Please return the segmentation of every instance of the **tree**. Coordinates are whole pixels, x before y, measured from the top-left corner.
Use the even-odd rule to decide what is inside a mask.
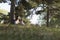
[[[0,0],[0,4],[2,2],[4,2],[5,4],[6,0]]]
[[[9,0],[11,1],[11,5],[10,16],[10,23],[12,23],[13,25],[14,21],[14,17],[15,5],[15,0]]]
[[[0,4],[2,1],[3,0],[0,0]]]
[[[60,4],[60,0],[45,0],[47,4],[47,28],[49,26],[49,16],[50,14],[55,14],[55,13],[50,13],[51,12],[51,8],[53,12],[55,11],[58,11],[56,8],[58,8],[58,4]],[[54,6],[54,5],[57,5],[57,6]],[[59,3],[57,4],[57,3]],[[54,6],[54,7],[53,7]],[[55,8],[54,8],[55,7]],[[54,10],[55,9],[55,10]]]

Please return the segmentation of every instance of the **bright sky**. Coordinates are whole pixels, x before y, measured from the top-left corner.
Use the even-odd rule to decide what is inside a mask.
[[[7,3],[0,3],[0,9],[7,10],[9,13],[10,11],[10,5]]]

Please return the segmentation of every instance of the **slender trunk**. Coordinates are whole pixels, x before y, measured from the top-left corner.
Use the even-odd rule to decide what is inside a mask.
[[[11,5],[10,16],[10,23],[12,23],[13,25],[14,21],[14,16],[15,4],[15,0],[11,0]]]
[[[49,27],[49,7],[47,7],[47,27]]]

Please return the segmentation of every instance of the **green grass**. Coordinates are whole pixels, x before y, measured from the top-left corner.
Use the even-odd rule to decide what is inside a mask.
[[[48,27],[40,27],[32,25],[33,26],[27,27],[29,26],[25,26],[19,25],[21,26],[17,25],[11,25],[7,26],[0,26],[0,40],[60,40],[60,28],[56,28]]]
[[[7,15],[8,13],[8,11],[3,9],[0,9],[0,13]]]

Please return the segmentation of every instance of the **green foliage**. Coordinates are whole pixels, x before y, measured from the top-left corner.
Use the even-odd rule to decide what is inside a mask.
[[[0,9],[0,13],[5,14],[3,15],[8,15],[8,11],[3,9]]]
[[[1,3],[3,1],[1,0],[0,0]]]
[[[25,8],[26,9],[31,9],[32,7],[29,2],[28,2],[25,0],[21,0],[21,2]]]
[[[60,16],[59,14],[57,14],[56,15],[52,17],[51,22],[50,22],[50,26],[53,26],[56,27],[57,26],[57,27],[60,26],[60,18],[59,18]],[[58,25],[58,26],[57,25]]]

